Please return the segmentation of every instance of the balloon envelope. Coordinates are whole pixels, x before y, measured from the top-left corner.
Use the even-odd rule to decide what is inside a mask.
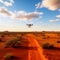
[[[29,28],[34,25],[32,24],[26,24]]]

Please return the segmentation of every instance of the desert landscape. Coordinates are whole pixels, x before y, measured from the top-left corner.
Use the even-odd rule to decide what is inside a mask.
[[[0,60],[60,60],[60,0],[0,0]]]
[[[4,32],[0,32],[0,60],[60,60],[60,32],[10,32],[6,31]]]

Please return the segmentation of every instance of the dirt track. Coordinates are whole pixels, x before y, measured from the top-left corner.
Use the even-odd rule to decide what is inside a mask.
[[[28,44],[26,43],[22,44],[25,45],[20,47],[21,48],[4,48],[5,44],[6,43],[1,42],[3,43],[0,43],[0,48],[1,46],[0,51],[0,60],[4,60],[4,58],[3,58],[6,54],[11,53],[15,56],[20,58],[17,60],[49,60],[46,58],[45,57],[43,54],[43,50],[42,49],[35,38],[36,37],[32,34],[28,34],[24,36],[27,38],[27,42],[30,42]]]
[[[45,57],[43,54],[43,51],[39,44],[38,43],[35,39],[34,35],[29,34],[28,36],[27,34],[27,37],[29,41],[30,42],[28,47],[32,47],[36,49],[28,50],[28,60],[49,60],[46,58]]]

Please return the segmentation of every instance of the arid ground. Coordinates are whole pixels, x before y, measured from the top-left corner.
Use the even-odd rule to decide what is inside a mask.
[[[0,32],[0,60],[60,60],[60,32]],[[47,48],[49,47],[46,48],[42,48],[47,45],[43,45],[45,44],[49,44],[53,46],[54,47]],[[17,42],[20,42],[20,44],[17,44]],[[12,57],[10,56],[14,56],[14,58]],[[19,41],[16,41],[17,40]]]

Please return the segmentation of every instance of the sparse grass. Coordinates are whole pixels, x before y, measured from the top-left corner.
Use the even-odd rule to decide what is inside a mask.
[[[18,34],[20,34],[20,33],[17,33],[17,35],[15,33],[12,33],[11,34],[9,33],[9,35],[8,36],[6,36],[7,34],[6,35],[3,33],[2,35],[0,35],[0,37],[2,37],[2,40],[0,40],[1,42],[3,39],[5,42],[2,42],[2,44],[0,44],[0,60],[2,60],[3,58],[2,58],[4,56],[4,60],[12,60],[14,58],[15,58],[13,54],[15,54],[15,56],[19,57],[19,60],[20,60],[20,56],[22,56],[24,54],[25,55],[26,53],[28,53],[26,50],[24,51],[22,49],[20,50],[16,48],[16,49],[14,49],[15,47],[21,46],[22,42],[24,45],[23,46],[25,46],[26,43],[26,46],[28,46],[27,42],[28,40],[26,40],[23,37],[25,37],[25,33],[22,34],[23,35],[17,36]],[[37,34],[36,36],[37,37],[36,39],[37,39],[37,40],[40,43],[40,45],[42,45],[42,47],[44,47],[44,53],[49,60],[60,60],[60,50],[55,48],[55,49],[53,49],[54,48],[54,46],[57,46],[58,47],[59,46],[60,47],[60,44],[59,43],[57,43],[58,38],[60,38],[60,35],[58,35],[56,36],[54,33],[51,33],[51,34],[50,33],[47,33],[47,34],[45,33],[45,35],[41,35],[44,34],[44,33],[41,34],[39,33],[39,36],[38,33],[36,33],[34,35]],[[7,49],[6,48],[4,48],[4,46],[7,47]],[[9,52],[13,53],[13,54],[10,54]],[[22,60],[25,60],[25,59],[22,58]],[[45,39],[44,37],[46,37]],[[47,44],[46,42],[48,42]],[[17,53],[16,51],[18,51]],[[17,58],[16,60],[18,60]],[[25,56],[26,57],[27,55]],[[12,39],[12,38],[14,38]],[[12,47],[14,47],[12,48]],[[47,48],[47,47],[49,47]],[[20,52],[18,53],[18,52]],[[22,53],[22,52],[24,52]],[[9,53],[7,54],[7,53]],[[31,33],[32,34],[32,33]],[[59,33],[60,34],[60,33]],[[7,38],[8,37],[8,38]],[[27,39],[27,38],[26,38]],[[56,43],[57,43],[57,44]],[[43,44],[43,45],[42,45]],[[58,44],[59,44],[59,45]],[[11,48],[10,47],[11,47]],[[46,49],[45,48],[46,48]],[[6,55],[5,54],[6,54]],[[5,55],[5,56],[4,55]],[[26,60],[27,60],[27,59]]]
[[[4,60],[12,60],[16,58],[13,54],[7,53],[9,54],[7,54],[4,56]]]

